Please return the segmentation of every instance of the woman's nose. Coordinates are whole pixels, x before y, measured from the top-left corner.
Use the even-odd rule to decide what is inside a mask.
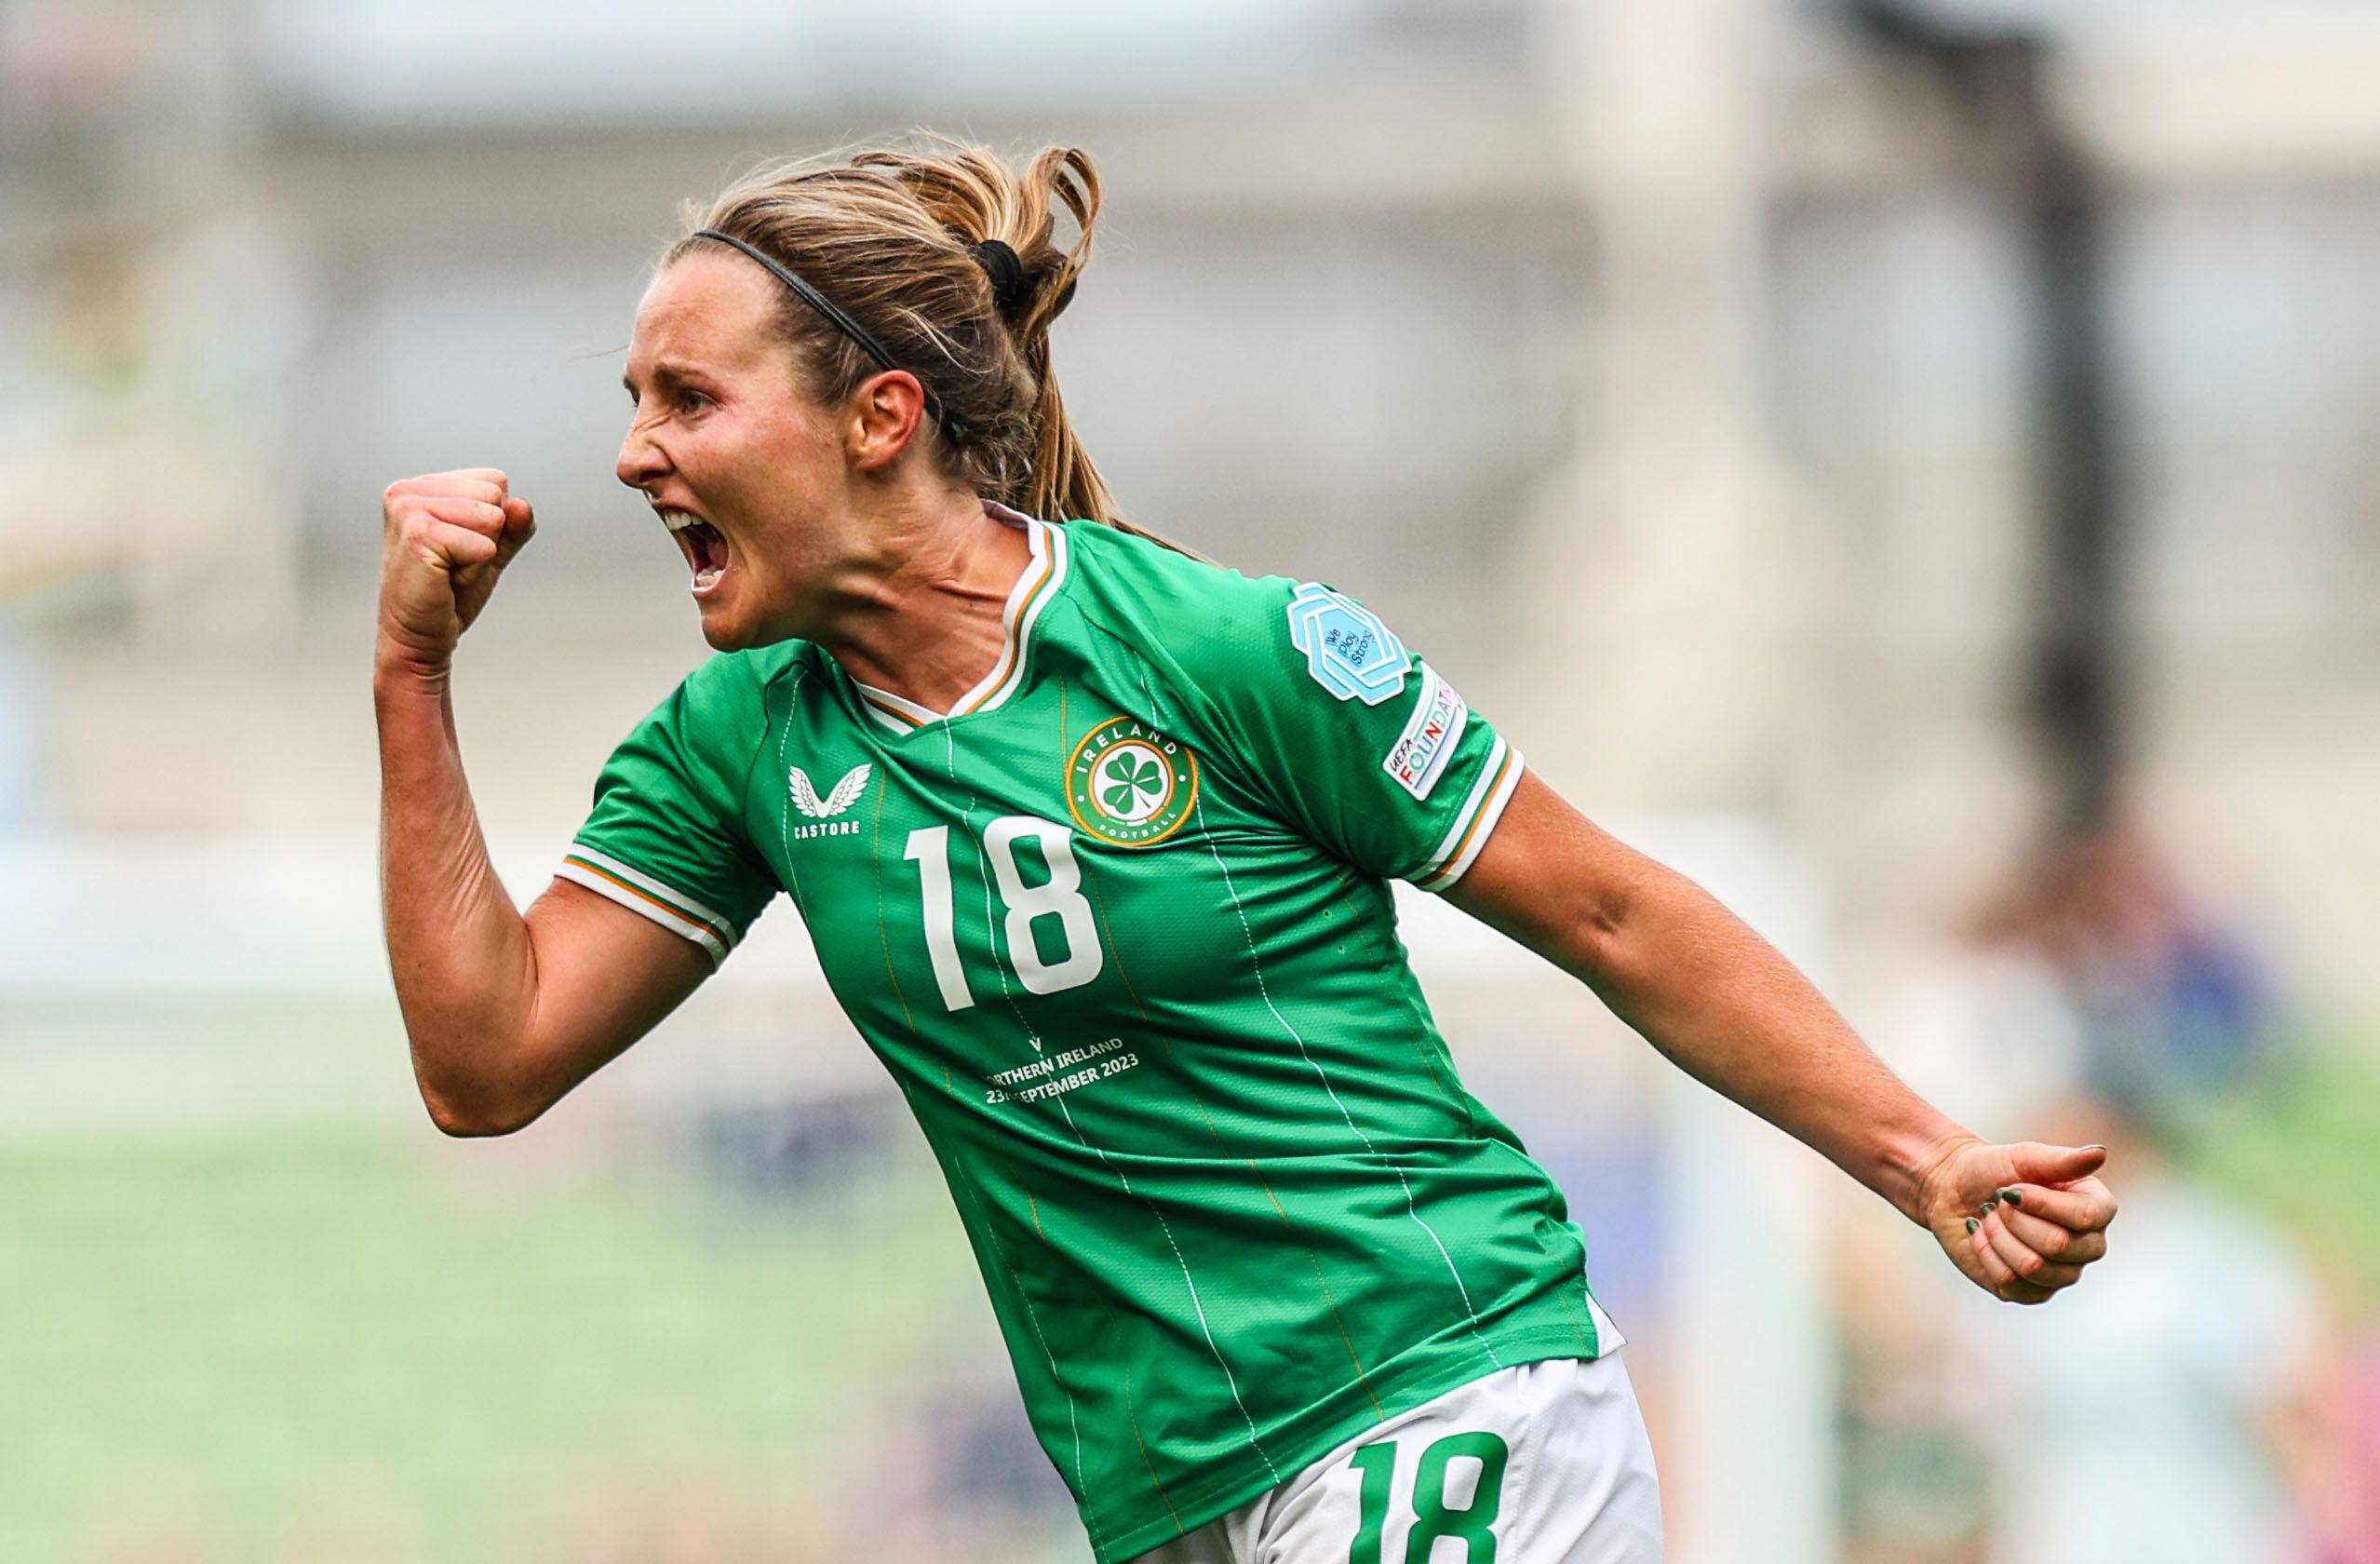
[[[644,488],[667,466],[666,460],[657,445],[643,431],[640,424],[632,424],[623,439],[615,464],[615,475],[623,484],[634,488]]]

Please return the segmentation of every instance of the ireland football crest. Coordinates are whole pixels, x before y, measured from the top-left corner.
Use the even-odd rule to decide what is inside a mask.
[[[1130,717],[1118,716],[1096,725],[1080,741],[1068,763],[1066,781],[1069,812],[1079,827],[1097,841],[1115,846],[1138,847],[1153,845],[1173,834],[1190,815],[1197,797],[1198,769],[1194,754],[1188,747]]]

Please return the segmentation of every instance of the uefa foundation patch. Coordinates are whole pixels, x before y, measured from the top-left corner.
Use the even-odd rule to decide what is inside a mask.
[[[1067,764],[1066,784],[1069,810],[1077,825],[1096,840],[1117,847],[1147,847],[1167,839],[1189,818],[1196,802],[1199,780],[1197,760],[1190,748],[1129,716],[1117,716],[1096,725],[1079,743]]]
[[[1426,663],[1421,664],[1422,683],[1416,708],[1383,762],[1383,768],[1418,801],[1425,801],[1450,761],[1468,722],[1469,709],[1462,697]]]

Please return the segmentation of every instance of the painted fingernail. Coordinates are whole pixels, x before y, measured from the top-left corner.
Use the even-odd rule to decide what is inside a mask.
[[[1978,1219],[1969,1218],[1964,1220],[1967,1231],[1971,1234],[1978,1231],[1980,1224]]]
[[[1992,1210],[1994,1203],[1990,1200],[1986,1200],[1979,1208],[1982,1215],[1988,1217]]]
[[[2009,1204],[2012,1206],[2022,1206],[2021,1193],[2013,1189],[2000,1191],[2001,1197]]]

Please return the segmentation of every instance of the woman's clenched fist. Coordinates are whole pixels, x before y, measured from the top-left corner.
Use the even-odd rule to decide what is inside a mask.
[[[2085,1268],[2108,1252],[2106,1231],[2118,1207],[2108,1186],[2097,1176],[2108,1153],[2104,1144],[2073,1148],[2036,1142],[1989,1144],[1968,1135],[1939,1157],[1921,1180],[1918,1220],[1933,1233],[1955,1264],[1976,1285],[2005,1301],[2037,1305],[2079,1280]]]
[[[508,493],[508,479],[503,470],[483,467],[460,469],[398,480],[383,492],[383,546],[379,613],[380,652],[426,670],[442,669],[459,640],[483,608],[501,572],[535,532],[532,509],[527,501]]]

